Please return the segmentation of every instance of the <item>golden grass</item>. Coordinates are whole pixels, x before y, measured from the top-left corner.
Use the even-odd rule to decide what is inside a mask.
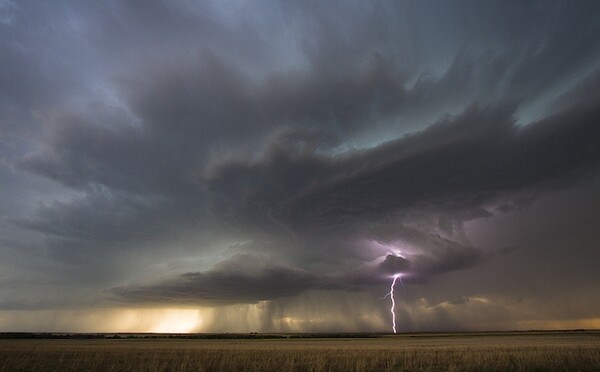
[[[404,336],[366,339],[208,340],[0,340],[0,371],[234,371],[519,371],[600,371],[600,333],[585,334],[502,335]]]

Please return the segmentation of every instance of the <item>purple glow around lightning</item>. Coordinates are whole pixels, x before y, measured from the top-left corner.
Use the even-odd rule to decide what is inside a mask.
[[[394,295],[395,285],[398,278],[401,277],[401,274],[396,274],[393,276],[393,280],[391,284],[390,289],[389,295],[391,300],[391,306],[390,311],[392,315],[392,329],[394,334],[397,334],[396,327],[395,302]]]
[[[396,318],[395,309],[396,305],[395,300],[395,287],[399,278],[405,293],[406,289],[403,282],[403,277],[406,275],[400,270],[406,269],[406,267],[394,267],[393,262],[392,265],[383,267],[389,274],[395,272],[392,277],[393,279],[390,286],[389,292],[383,297],[379,299],[382,300],[389,296],[391,303],[390,312],[392,316],[392,330],[395,335],[397,333],[396,324]],[[383,251],[384,255],[380,256],[379,260],[380,264],[384,264],[389,256],[397,257],[406,261],[405,264],[410,264],[410,263],[404,254],[404,247],[401,251],[396,244],[397,243],[404,245],[400,242],[396,242],[393,244],[383,244],[377,241],[369,241],[368,243],[371,248],[378,251]],[[405,266],[403,263],[399,266]]]

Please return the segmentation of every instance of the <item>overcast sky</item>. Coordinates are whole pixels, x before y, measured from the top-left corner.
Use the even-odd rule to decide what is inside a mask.
[[[183,1],[0,1],[0,331],[199,331],[204,332],[391,331],[390,297],[384,298],[396,273],[403,276],[395,294],[398,331],[600,328],[600,3],[596,1]]]

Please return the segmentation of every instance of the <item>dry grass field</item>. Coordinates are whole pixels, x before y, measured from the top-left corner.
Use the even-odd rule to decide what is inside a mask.
[[[595,332],[559,333],[479,334],[447,334],[386,336],[377,338],[292,339],[258,340],[247,339],[207,340],[126,339],[66,340],[0,340],[0,371],[441,371],[600,371],[600,333]]]

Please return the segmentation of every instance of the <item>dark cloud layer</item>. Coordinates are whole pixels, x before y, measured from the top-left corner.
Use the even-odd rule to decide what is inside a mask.
[[[520,229],[511,224],[500,238],[504,247],[478,238],[475,226],[500,223],[535,208],[537,201],[593,183],[600,173],[600,65],[600,12],[595,1],[451,2],[322,3],[243,3],[154,1],[91,4],[63,1],[58,5],[0,1],[0,234],[0,286],[17,283],[37,294],[44,277],[54,279],[61,294],[68,287],[99,301],[106,296],[123,303],[219,305],[291,300],[312,291],[375,292],[400,272],[408,285],[428,288],[440,276],[460,276],[462,272],[480,272],[490,262],[519,250],[522,243],[508,239]],[[431,308],[483,304],[455,292],[452,298],[433,299]],[[19,299],[12,294],[0,298],[0,307],[18,308]],[[573,209],[573,223],[587,227],[586,215]],[[76,304],[80,294],[55,300]],[[521,225],[526,231],[537,224],[533,217]],[[590,251],[587,243],[572,250]],[[29,274],[39,282],[22,281]],[[34,297],[21,302],[37,303]]]
[[[383,269],[386,273],[394,275],[394,274],[399,273],[405,272],[411,266],[411,262],[404,257],[388,254],[380,265],[381,269]]]
[[[272,214],[297,228],[344,226],[388,217],[392,213],[412,208],[447,210],[466,208],[479,208],[499,194],[568,178],[569,182],[576,182],[580,174],[586,174],[598,168],[600,159],[598,124],[600,111],[596,106],[575,107],[522,129],[515,126],[510,108],[483,108],[472,106],[458,116],[442,120],[420,133],[384,144],[374,149],[333,157],[282,149],[279,143],[259,162],[229,162],[215,169],[208,181],[217,192],[223,193],[238,206],[251,208],[250,212],[240,211],[251,219],[261,215],[260,207],[270,208]],[[294,180],[289,186],[284,182]]]
[[[240,254],[220,263],[207,272],[201,273],[186,273],[175,279],[144,286],[120,287],[110,291],[132,301],[138,301],[152,304],[171,303],[183,304],[187,303],[211,305],[220,305],[230,303],[255,303],[259,301],[276,299],[282,297],[294,296],[308,289],[325,289],[329,287],[326,280],[304,270],[296,269],[272,262],[263,258],[246,254]]]

